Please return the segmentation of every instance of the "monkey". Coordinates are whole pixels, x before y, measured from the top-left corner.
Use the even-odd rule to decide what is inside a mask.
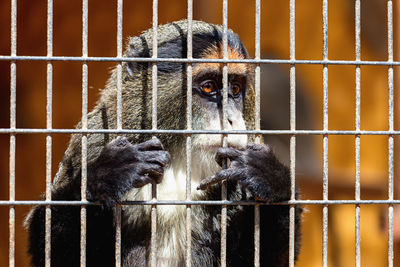
[[[186,137],[181,134],[167,133],[147,134],[129,133],[122,135],[107,133],[87,133],[87,200],[97,205],[87,205],[86,266],[115,266],[116,204],[121,204],[121,261],[123,266],[146,266],[150,265],[151,217],[151,205],[123,205],[123,201],[137,201],[150,200],[152,196],[152,185],[157,183],[157,200],[186,200]],[[275,157],[272,148],[265,144],[254,144],[254,135],[238,134],[227,134],[227,147],[221,145],[222,134],[192,134],[191,155],[191,200],[221,200],[222,181],[226,184],[227,199],[231,201],[258,201],[267,203],[260,206],[260,266],[288,266],[289,250],[289,206],[267,204],[289,200],[291,196],[290,170]],[[192,63],[192,88],[187,88],[186,63],[159,61],[157,65],[157,129],[186,129],[187,92],[192,89],[192,127],[196,130],[221,130],[224,123],[226,130],[252,130],[255,126],[255,114],[254,67],[247,63],[228,63],[228,100],[225,122],[222,117],[223,63],[197,62]],[[122,63],[122,129],[152,129],[152,62],[127,61]],[[221,220],[221,206],[211,205],[191,205],[191,266],[220,266]],[[182,205],[157,205],[156,266],[185,266],[186,218],[186,207]],[[80,261],[80,206],[51,205],[51,266],[78,266]],[[250,266],[254,264],[254,207],[250,205],[227,205],[227,245],[226,266]],[[73,134],[52,184],[51,200],[81,200],[82,162],[82,134]],[[117,129],[117,113],[118,73],[115,67],[92,112],[88,112],[87,129]],[[223,27],[200,21],[192,21],[193,58],[208,59],[223,58]],[[187,20],[183,20],[157,26],[158,58],[187,58]],[[45,250],[45,207],[41,205],[32,208],[25,221],[29,236],[28,252],[33,266],[44,266]],[[152,57],[152,28],[138,36],[129,38],[124,57],[147,58]],[[249,59],[248,52],[235,32],[227,30],[227,50],[229,59]],[[295,205],[295,259],[300,250],[302,208]],[[77,129],[82,128],[82,123],[78,123]],[[221,168],[228,161],[228,168]]]

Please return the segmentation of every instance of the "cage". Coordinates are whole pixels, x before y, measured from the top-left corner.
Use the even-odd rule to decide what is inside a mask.
[[[290,247],[289,266],[294,266],[294,207],[301,204],[309,211],[304,215],[302,248],[296,266],[399,266],[400,218],[398,144],[399,85],[398,32],[400,4],[396,1],[353,0],[313,0],[197,1],[89,1],[77,2],[12,0],[1,4],[2,20],[0,56],[2,75],[0,134],[1,150],[0,232],[9,237],[1,239],[0,260],[1,266],[28,266],[26,233],[22,228],[23,218],[32,205],[45,205],[49,222],[52,205],[81,205],[81,265],[85,266],[86,222],[85,218],[87,202],[85,192],[86,182],[84,177],[81,201],[63,202],[51,200],[51,184],[70,135],[82,134],[83,156],[87,134],[95,133],[85,125],[88,112],[97,100],[98,88],[103,88],[111,66],[121,67],[126,37],[135,35],[148,28],[179,19],[202,20],[222,25],[237,32],[248,49],[252,59],[247,61],[255,66],[257,99],[258,129],[246,132],[264,137],[265,142],[272,145],[280,157],[290,167],[292,183],[292,198],[285,204],[290,206]],[[208,203],[191,200],[189,187],[186,200],[163,201],[155,199],[134,204],[152,206],[152,235],[157,236],[155,224],[158,205],[184,205],[189,219],[192,205],[221,205],[222,221],[226,220],[226,206],[238,204],[227,201]],[[259,221],[257,210],[262,203],[249,203],[255,207],[255,251],[254,265],[259,267]],[[185,135],[189,149],[192,135],[200,133],[191,129],[191,115],[188,110],[187,129],[175,133]],[[121,265],[120,245],[122,229],[116,223],[116,265]],[[50,264],[50,222],[46,226],[46,263]],[[225,263],[226,231],[221,232],[221,266]],[[116,129],[103,131],[122,134],[130,132],[122,127],[122,118],[119,114]],[[191,73],[191,65],[199,61],[191,57],[180,61],[186,64],[187,73]],[[146,133],[162,133],[155,123]],[[296,181],[302,196],[296,200],[294,193]],[[186,265],[190,266],[190,245],[187,245]],[[159,60],[156,55],[148,61],[156,68]],[[73,129],[80,119],[83,123],[82,129]],[[222,58],[219,62],[226,64],[234,61]],[[45,192],[45,200],[38,200],[41,192]],[[191,52],[191,40],[189,36],[187,50]],[[186,160],[190,163],[190,148]],[[191,226],[188,218],[187,234]]]

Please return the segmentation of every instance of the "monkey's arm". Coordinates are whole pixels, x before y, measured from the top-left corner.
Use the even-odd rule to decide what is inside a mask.
[[[290,199],[291,192],[290,173],[287,167],[282,164],[276,157],[268,146],[264,145],[249,144],[245,150],[237,150],[233,148],[220,148],[217,152],[216,159],[220,166],[223,160],[228,159],[231,161],[229,168],[222,170],[212,177],[206,179],[201,183],[200,188],[204,188],[213,183],[226,179],[232,181],[237,181],[245,192],[250,192],[250,194],[243,194],[243,200],[261,200],[269,203],[285,201]],[[289,206],[285,205],[260,205],[260,254],[261,266],[288,266],[289,246]],[[254,208],[251,206],[243,206],[243,213],[238,213],[238,216],[230,221],[230,225],[228,229],[228,243],[231,247],[228,251],[230,255],[230,262],[232,266],[248,266],[253,265],[254,243]],[[300,245],[300,232],[302,208],[296,206],[295,211],[295,255],[297,256]]]
[[[161,182],[163,174],[163,168],[169,161],[169,155],[163,148],[159,140],[153,139],[137,145],[133,145],[125,138],[117,138],[105,146],[99,156],[95,161],[88,164],[87,181],[87,196],[89,201],[100,201],[103,206],[87,206],[87,233],[86,237],[87,243],[87,263],[93,266],[112,266],[114,258],[114,226],[113,205],[122,198],[124,194],[134,187],[140,187],[153,181],[157,183]],[[81,210],[79,206],[51,206],[51,260],[53,266],[78,266],[80,259],[80,226]],[[29,252],[32,256],[32,262],[34,266],[44,266],[45,228],[45,206],[38,206],[33,209],[28,217],[27,222],[29,230]],[[66,170],[65,177],[61,177],[63,184],[52,191],[52,200],[80,200],[81,182],[80,171]],[[67,177],[73,173],[77,173],[77,177]]]

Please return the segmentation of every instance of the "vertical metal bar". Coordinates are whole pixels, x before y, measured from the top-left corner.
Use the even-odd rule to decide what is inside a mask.
[[[116,226],[115,247],[115,264],[117,267],[121,266],[121,215],[122,217],[121,210],[121,205],[117,203],[116,210],[115,220]]]
[[[328,131],[328,65],[324,63],[323,68],[323,125],[324,131]],[[328,135],[324,135],[323,138],[323,199],[328,201]],[[328,205],[323,205],[323,246],[322,259],[323,267],[327,267],[328,263]],[[328,0],[323,0],[323,60],[328,60]]]
[[[154,267],[156,266],[157,235],[157,206],[152,204],[151,209],[151,245],[150,258],[151,266]],[[158,85],[157,80],[157,72],[158,70],[157,66],[157,62],[153,62],[152,65],[152,129],[155,130],[157,129],[157,89]],[[158,57],[158,42],[157,37],[158,15],[158,0],[153,0],[153,19],[152,24],[153,28],[152,43],[152,58],[155,59]],[[152,186],[152,201],[157,201],[157,187],[155,183]]]
[[[260,206],[255,204],[254,211],[254,267],[260,267]],[[260,78],[260,64],[256,64],[255,69],[255,126],[255,130],[260,130],[260,83],[261,85]],[[256,4],[255,11],[256,11],[255,18],[255,59],[258,60],[261,58],[260,53],[261,55],[260,42],[260,21],[261,5],[260,0],[256,0],[255,3]],[[257,134],[255,142],[259,144],[261,140],[261,136]]]
[[[227,206],[222,204],[221,211],[221,267],[226,267],[226,252],[227,222]],[[224,63],[223,66],[223,76],[222,109],[222,128],[227,130],[227,111],[226,111],[228,103],[228,64]],[[228,41],[227,37],[228,27],[228,0],[223,0],[223,56],[224,60],[228,59]],[[226,182],[224,181],[222,182],[221,197],[222,201],[227,199],[227,191]],[[227,148],[228,144],[228,135],[222,135],[222,146]],[[226,161],[223,165],[223,168],[226,168]]]
[[[87,62],[83,62],[82,65],[82,129],[86,130],[87,128],[88,91],[88,67]],[[81,163],[82,167],[81,174],[81,200],[86,202],[87,176],[87,135],[82,133],[82,148]],[[80,247],[80,266],[86,266],[86,244],[87,222],[87,213],[86,206],[81,206],[81,224]],[[88,57],[88,0],[83,0],[82,3],[82,57]]]
[[[291,64],[290,67],[290,130],[296,130],[296,75],[295,64]],[[289,217],[290,221],[289,230],[289,266],[294,267],[295,249],[295,206],[290,206],[289,211]],[[295,200],[296,196],[295,194],[296,158],[296,136],[291,134],[290,139],[290,165],[291,187],[291,200]],[[295,0],[290,0],[290,59],[295,61]]]
[[[52,172],[51,173],[52,165],[52,135],[48,134],[46,137],[46,201],[51,201],[51,194]],[[45,213],[45,266],[50,267],[51,263],[51,206],[46,204]],[[47,119],[46,129],[52,129],[52,81],[53,69],[52,62],[48,60],[47,65]],[[49,57],[53,56],[53,0],[48,0],[47,7],[47,56]]]
[[[388,200],[393,200],[394,196],[394,139],[393,135],[389,135],[388,138]],[[389,66],[388,69],[388,120],[389,132],[394,130],[394,82],[393,66]],[[388,0],[387,3],[388,36],[388,62],[393,62],[393,5],[392,0]],[[388,227],[389,225],[388,234],[388,266],[393,267],[394,252],[393,239],[393,206],[391,203],[388,208]]]
[[[361,61],[361,39],[360,35],[361,27],[360,0],[355,0],[355,41],[356,61]],[[360,201],[360,135],[355,135],[355,173],[356,177],[355,186],[355,199]],[[361,87],[361,72],[360,65],[356,65],[356,97],[355,126],[357,131],[359,131],[360,127]],[[355,247],[356,266],[360,267],[361,263],[360,264],[361,259],[360,254],[361,253],[360,244],[360,206],[356,204],[355,221],[355,225],[356,229],[355,237],[356,249]]]
[[[115,227],[116,227],[115,232],[115,263],[116,267],[121,266],[121,205],[117,204],[116,206]],[[122,129],[122,61],[117,66],[117,129],[120,130]],[[122,56],[123,45],[122,38],[123,16],[123,0],[118,0],[117,5],[117,57],[121,58]]]
[[[187,110],[186,117],[187,123],[186,128],[191,131],[192,127],[192,64],[187,62],[187,67],[186,71],[187,75]],[[186,137],[186,200],[189,201],[191,200],[191,161],[192,137],[189,133]],[[191,205],[186,205],[186,267],[191,267],[191,231],[192,227],[191,222]],[[187,22],[188,20],[187,29],[187,58],[192,60],[192,36],[193,4],[193,0],[188,0],[187,15]]]
[[[117,129],[122,129],[122,62],[118,62],[120,63],[117,66]],[[121,58],[122,56],[122,45],[123,47],[122,40],[122,29],[123,23],[122,25],[123,13],[123,0],[118,0],[117,5],[117,57]]]
[[[10,67],[10,129],[16,129],[16,77],[17,73],[16,68],[16,62],[12,60]],[[9,177],[9,200],[14,202],[15,198],[15,177],[16,137],[14,133],[10,134]],[[9,266],[14,267],[15,265],[15,206],[11,205],[9,208]],[[11,56],[16,56],[17,52],[17,0],[11,0]]]

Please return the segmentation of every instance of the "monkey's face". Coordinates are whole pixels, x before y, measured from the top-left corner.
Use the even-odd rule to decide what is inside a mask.
[[[228,63],[228,104],[226,108],[226,113],[225,122],[223,122],[222,107],[223,80],[222,76],[223,68],[223,64],[215,63],[202,63],[194,66],[193,73],[193,128],[204,130],[219,130],[224,129],[225,124],[225,130],[246,130],[246,126],[243,113],[245,97],[249,81],[248,76],[249,71],[247,64],[239,63]],[[193,136],[193,145],[202,148],[214,150],[221,145],[221,141],[222,135],[218,134],[202,134]],[[228,137],[228,145],[239,148],[245,147],[247,143],[247,135],[231,134]],[[213,47],[205,52],[203,58],[221,58],[221,48]],[[233,59],[240,59],[245,58],[238,51],[228,46],[228,58]]]
[[[192,71],[192,88],[187,88],[187,64],[172,62],[157,62],[158,77],[157,122],[158,129],[186,129],[185,115],[187,107],[186,91],[191,89],[193,93],[192,104],[192,126],[194,130],[245,130],[254,128],[254,90],[250,85],[253,81],[252,68],[249,64],[239,63],[227,63],[228,69],[228,101],[225,122],[222,121],[222,96],[223,80],[222,76],[224,64],[220,63],[194,63]],[[127,127],[147,129],[152,127],[152,78],[152,64],[145,62],[126,62],[127,72],[127,78],[124,82],[124,93],[127,97],[123,102],[127,107],[129,119],[123,119],[127,123]],[[192,50],[192,58],[213,59],[223,59],[223,28],[219,26],[197,21],[193,23]],[[158,58],[187,58],[187,25],[186,20],[162,26],[158,33]],[[137,37],[131,38],[126,57],[152,57],[151,45],[152,41],[152,31],[150,30]],[[192,141],[193,149],[202,149],[206,154],[221,146],[222,134],[194,134]],[[248,54],[239,37],[228,29],[227,38],[228,51],[227,55],[228,59],[248,59]],[[159,137],[167,150],[175,150],[183,144],[185,140],[184,135],[160,135]],[[248,138],[246,134],[228,134],[228,145],[242,149],[247,144]],[[249,134],[249,139],[253,138]]]

